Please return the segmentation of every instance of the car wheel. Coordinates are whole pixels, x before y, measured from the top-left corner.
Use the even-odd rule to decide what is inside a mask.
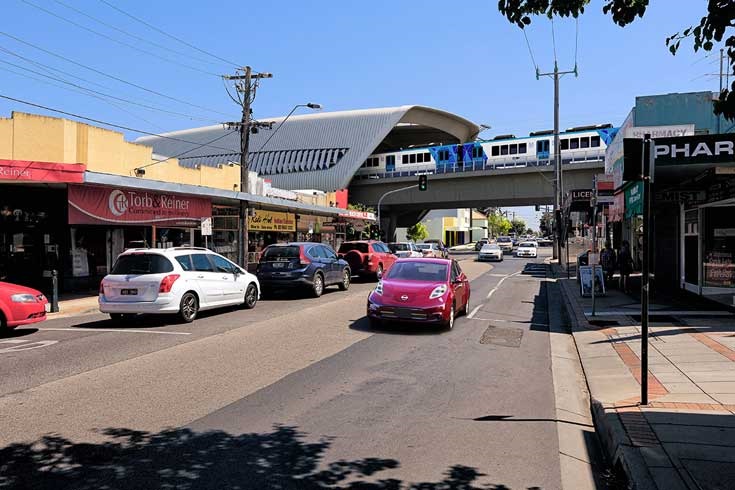
[[[198,313],[199,309],[199,303],[196,295],[191,292],[186,292],[182,297],[180,304],[179,317],[183,322],[187,323],[191,323],[196,317]]]
[[[247,286],[244,298],[244,302],[243,304],[246,309],[250,309],[254,308],[257,302],[258,298],[258,291],[256,285],[253,283],[251,283]]]
[[[324,281],[323,277],[321,273],[318,272],[314,275],[312,287],[312,292],[313,296],[318,298],[322,295],[324,287]]]
[[[455,319],[455,305],[453,304],[450,310],[450,314],[449,319],[445,324],[446,329],[448,330],[452,330],[454,325]]]
[[[1,311],[0,313],[0,336],[4,335],[2,334],[7,334],[10,330],[7,325],[7,321],[5,317]]]
[[[461,311],[461,315],[465,316],[466,315],[468,314],[469,305],[470,301],[470,295],[468,294],[467,300]]]
[[[345,268],[343,271],[342,281],[339,284],[339,289],[343,291],[344,291],[348,290],[350,285],[351,279],[351,273],[349,269]]]
[[[378,270],[377,268],[376,275],[377,279],[381,279],[383,275],[383,265],[382,263],[378,265]]]

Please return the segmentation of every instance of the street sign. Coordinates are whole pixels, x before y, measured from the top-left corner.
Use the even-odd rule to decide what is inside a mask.
[[[211,216],[206,218],[202,218],[201,221],[201,235],[204,236],[211,236],[212,234],[212,220]]]

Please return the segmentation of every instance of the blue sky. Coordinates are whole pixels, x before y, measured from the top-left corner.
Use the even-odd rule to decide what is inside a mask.
[[[441,108],[493,127],[483,137],[506,133],[521,134],[553,127],[553,85],[550,79],[537,80],[522,31],[507,22],[497,11],[497,1],[380,0],[367,2],[324,1],[318,2],[211,2],[176,0],[108,0],[122,9],[221,58],[275,74],[273,79],[263,81],[254,106],[255,118],[284,115],[297,103],[319,102],[327,111],[412,104],[421,104]],[[172,40],[122,15],[98,0],[59,0],[79,10],[138,37],[183,53],[184,57],[138,41],[69,9],[54,0],[27,0],[59,15],[124,42],[192,66],[209,74],[172,64],[102,38],[18,0],[3,0],[3,32],[133,83],[204,108],[181,104],[116,82],[0,35],[0,47],[25,57],[86,79],[77,83],[133,101],[187,115],[179,116],[114,101],[115,105],[27,78],[40,76],[0,62],[0,93],[149,132],[168,131],[238,119],[238,107],[227,97],[218,74],[231,73],[234,67]],[[632,106],[636,95],[718,89],[718,79],[702,75],[718,72],[717,55],[694,54],[689,44],[674,58],[664,44],[665,37],[697,21],[706,12],[705,0],[653,0],[646,17],[623,29],[601,14],[602,0],[594,0],[580,20],[577,53],[580,77],[564,76],[561,87],[561,127],[608,122],[619,125]],[[533,53],[541,71],[553,70],[552,24],[543,17],[526,29]],[[575,55],[575,21],[555,21],[556,50],[561,70],[573,67]],[[44,111],[0,99],[0,115],[6,117],[14,110],[40,113]],[[0,50],[0,59],[45,73],[51,73]],[[140,134],[126,132],[130,140]],[[522,211],[530,220],[534,212]]]

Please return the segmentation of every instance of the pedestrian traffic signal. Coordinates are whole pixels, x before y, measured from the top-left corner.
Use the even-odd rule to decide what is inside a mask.
[[[426,191],[428,188],[428,180],[427,175],[421,175],[419,176],[418,185],[418,190],[421,191]]]

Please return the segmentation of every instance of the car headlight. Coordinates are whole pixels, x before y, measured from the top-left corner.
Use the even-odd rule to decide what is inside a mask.
[[[434,288],[430,295],[430,299],[434,299],[438,298],[442,296],[446,293],[447,289],[446,285],[442,284]]]
[[[37,301],[36,297],[32,294],[23,293],[19,294],[15,294],[11,296],[11,301],[17,303],[33,303],[37,302]]]
[[[379,281],[376,286],[375,290],[374,291],[376,294],[381,295],[383,294],[383,285],[382,281]]]

